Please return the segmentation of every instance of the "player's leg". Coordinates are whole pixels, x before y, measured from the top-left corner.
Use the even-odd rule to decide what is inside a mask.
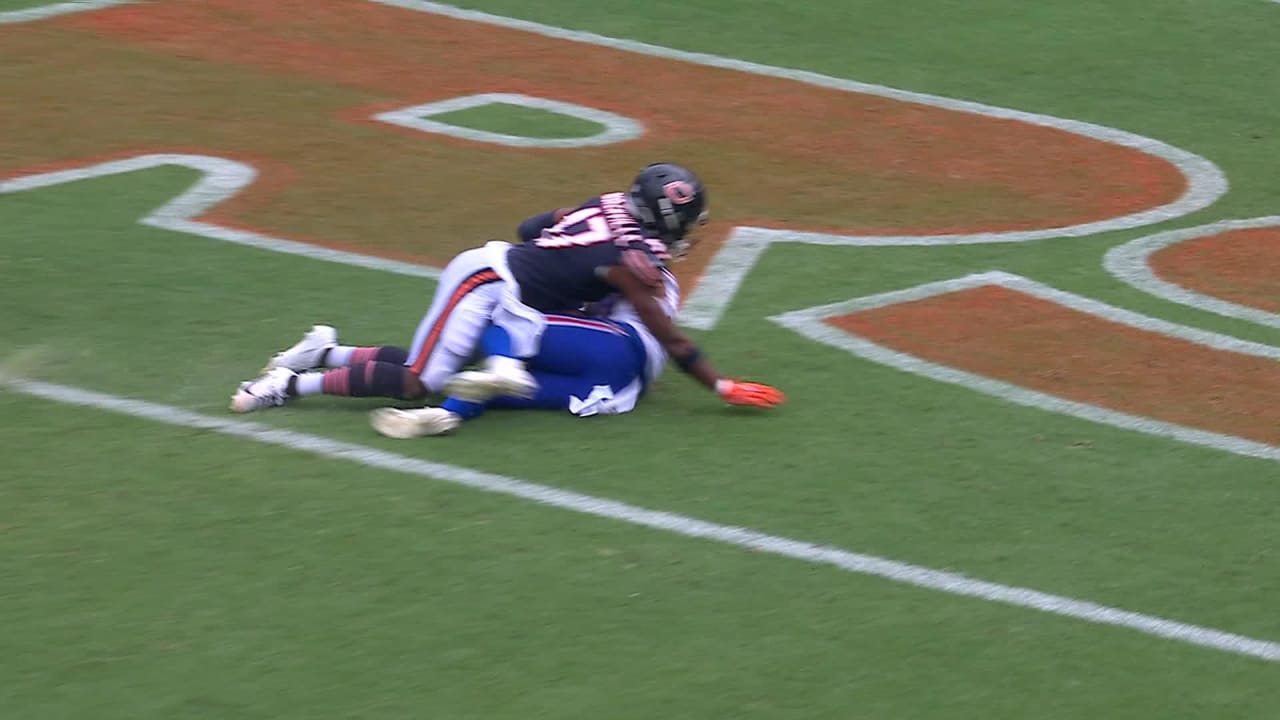
[[[372,412],[371,423],[379,432],[390,437],[407,438],[444,434],[456,429],[462,422],[478,417],[487,406],[524,409],[567,409],[581,415],[622,413],[634,406],[634,402],[618,404],[617,399],[638,395],[644,362],[643,354],[624,332],[607,324],[575,319],[556,321],[548,315],[540,352],[529,360],[529,367],[537,383],[536,391],[527,397],[499,396],[482,403],[452,395],[440,406],[409,410],[385,408]],[[481,353],[500,352],[508,346],[509,336],[495,324],[490,324],[480,338]]]
[[[587,318],[564,315],[548,315],[541,352],[529,363],[540,388],[533,398],[495,397],[485,404],[490,408],[567,410],[581,416],[625,412],[633,408],[643,386],[644,355],[638,343],[620,326]]]
[[[539,353],[529,360],[528,366],[538,384],[537,392],[532,397],[499,396],[482,403],[451,396],[440,406],[466,420],[480,415],[486,407],[533,409],[569,410],[582,415],[613,412],[617,404],[608,402],[634,385],[636,394],[641,386],[638,382],[644,370],[644,355],[638,344],[618,325],[575,316],[548,314]],[[491,327],[482,337],[482,348],[488,351],[495,334]]]
[[[321,364],[315,367],[330,368],[340,368],[349,367],[366,362],[382,362],[400,365],[406,365],[409,354],[408,350],[401,347],[388,345],[370,346],[356,346],[336,345],[328,350],[321,358]]]
[[[527,367],[535,379],[540,371],[563,375],[573,375],[583,373],[588,363],[585,358],[589,337],[580,337],[570,328],[547,326],[546,319],[553,316],[542,316],[542,323],[547,330],[540,340],[540,353],[527,358]],[[479,355],[490,359],[515,357],[510,331],[493,321],[485,330],[480,339]],[[450,409],[466,419],[477,416],[483,411],[485,402],[491,398],[491,392],[482,393],[484,400],[476,400],[474,394],[452,392],[460,385],[459,378],[454,378],[449,385],[450,394],[443,407]],[[501,394],[496,397],[519,397],[532,401],[539,395],[535,392],[516,396]],[[463,375],[478,375],[483,371],[474,371]]]
[[[447,323],[459,325],[456,329],[445,328],[440,348],[436,350],[437,360],[429,361],[423,368],[423,382],[433,389],[430,383],[450,383],[460,374],[449,370],[458,367],[470,357],[488,355],[492,352],[500,352],[510,346],[510,336],[464,302]],[[408,409],[392,408],[381,408],[371,412],[370,421],[375,430],[385,436],[404,439],[445,434],[457,428],[463,420],[479,415],[483,408],[481,404],[450,397],[443,406]],[[534,388],[537,384],[521,366],[519,372],[529,377],[528,381],[517,383],[517,387]],[[467,343],[460,340],[456,346],[450,346],[450,340],[465,339],[478,327],[474,341]]]
[[[409,351],[395,346],[347,346],[337,345],[328,350],[320,359],[326,370],[316,370],[300,373],[288,387],[289,397],[323,394],[356,397],[383,397],[406,400],[419,399],[427,394],[417,375],[405,366]]]
[[[488,255],[481,248],[463,254],[446,268],[431,307],[416,331],[407,362],[407,370],[417,376],[426,391],[440,392],[478,352],[481,337],[491,320],[506,283],[488,264]],[[461,420],[453,413],[434,406],[414,409],[382,408],[371,412],[370,422],[378,432],[389,437],[408,438],[442,434],[453,430]],[[514,387],[520,388],[533,383],[520,366]]]
[[[536,390],[536,384],[526,367],[526,362],[538,352],[545,327],[545,315],[521,302],[516,286],[505,284],[491,315],[492,325],[486,332],[488,337],[484,354],[485,360],[480,368],[459,373],[450,379],[446,388],[447,394],[479,403],[497,395],[532,396]],[[490,246],[492,261],[502,262],[500,255],[494,255]]]
[[[338,344],[336,328],[326,325],[316,325],[292,346],[271,356],[258,379],[241,384],[232,398],[231,410],[243,413],[282,405],[294,397],[317,394],[365,397],[378,396],[412,400],[425,394],[416,376],[409,374],[403,367],[408,354],[406,350],[392,346],[350,346]]]
[[[499,301],[505,282],[489,265],[489,256],[482,247],[459,254],[443,271],[430,307],[415,332],[405,363],[421,380],[423,385],[431,392],[440,392],[449,378],[458,372],[475,354],[479,339]]]
[[[411,400],[426,395],[426,389],[441,390],[446,380],[458,371],[468,359],[498,297],[494,287],[503,283],[488,265],[488,254],[481,248],[460,253],[443,271],[430,307],[419,327],[410,351],[392,347],[364,348],[338,345],[334,328],[316,325],[299,343],[273,357],[264,376],[241,385],[232,399],[231,410],[245,412],[281,405],[296,396],[322,393],[347,396],[380,396]],[[299,376],[296,371],[306,367],[335,366],[327,372],[307,372]]]
[[[280,366],[299,372],[321,368],[340,368],[367,361],[378,361],[404,364],[408,354],[407,350],[392,346],[355,346],[338,344],[337,329],[328,325],[315,325],[294,345],[273,355],[262,370],[263,375]]]
[[[347,367],[298,373],[286,367],[276,367],[257,379],[242,384],[232,398],[230,409],[236,412],[244,413],[283,405],[294,398],[322,394],[350,397],[383,397],[406,400],[418,399],[427,395],[418,377],[402,364],[372,360],[355,363]]]

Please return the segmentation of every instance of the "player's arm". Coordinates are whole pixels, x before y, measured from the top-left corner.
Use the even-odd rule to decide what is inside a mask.
[[[650,283],[642,279],[628,266],[616,265],[601,269],[602,277],[617,288],[625,300],[633,306],[642,321],[679,368],[732,404],[772,407],[784,401],[784,395],[776,389],[766,385],[736,381],[723,377],[702,353],[692,339],[683,333],[663,310]]]
[[[571,208],[559,208],[529,218],[520,223],[517,229],[517,235],[521,242],[529,242],[541,236],[542,232],[558,223],[564,216],[571,212]]]

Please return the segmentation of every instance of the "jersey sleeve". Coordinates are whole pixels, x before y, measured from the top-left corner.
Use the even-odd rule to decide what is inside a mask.
[[[620,322],[628,322],[643,328],[643,323],[634,307],[622,298],[620,294],[616,293],[593,305],[588,309],[596,311],[588,314],[601,315]],[[658,303],[665,315],[669,318],[674,319],[678,313],[680,302],[680,290],[678,282],[673,274],[669,270],[662,270],[664,289],[662,296],[658,298]]]
[[[548,211],[529,218],[520,223],[517,229],[517,235],[521,242],[529,242],[536,239],[541,236],[543,230],[553,227],[555,224],[555,211]]]

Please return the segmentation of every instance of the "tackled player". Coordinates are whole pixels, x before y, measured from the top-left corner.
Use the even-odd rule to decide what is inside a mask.
[[[783,393],[769,386],[724,378],[673,321],[679,292],[666,264],[683,256],[693,241],[693,232],[708,219],[708,197],[701,180],[690,170],[674,163],[657,163],[642,169],[628,192],[609,192],[592,198],[575,208],[555,210],[528,219],[519,226],[520,245],[496,240],[458,255],[443,270],[432,304],[418,327],[411,348],[338,346],[334,331],[318,326],[295,346],[276,355],[259,378],[242,384],[232,398],[231,409],[240,413],[282,405],[292,397],[316,393],[417,399],[436,392],[450,395],[444,406],[412,409],[385,408],[372,413],[374,428],[391,437],[413,437],[446,433],[488,404],[570,408],[587,401],[580,393],[586,374],[576,374],[568,386],[556,381],[572,357],[580,370],[594,343],[554,330],[552,344],[544,346],[549,327],[588,327],[575,313],[605,300],[607,305],[591,331],[628,337],[642,353],[641,367],[647,367],[649,355],[668,355],[680,369],[731,404],[772,407],[784,401]],[[609,351],[634,371],[636,357]],[[477,356],[484,361],[478,370],[462,370]],[[297,373],[318,367],[331,367],[328,372]],[[634,407],[634,400],[602,407]],[[615,394],[625,388],[602,382]]]

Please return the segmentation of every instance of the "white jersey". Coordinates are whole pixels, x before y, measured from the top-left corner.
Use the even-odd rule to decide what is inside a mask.
[[[645,384],[652,384],[661,374],[667,358],[666,353],[661,344],[648,329],[633,306],[620,298],[606,315],[609,319],[627,324],[634,329],[642,341],[646,353]],[[680,289],[678,281],[672,273],[664,268],[662,272],[665,292],[663,296],[658,298],[658,302],[666,316],[674,321],[680,305]]]

